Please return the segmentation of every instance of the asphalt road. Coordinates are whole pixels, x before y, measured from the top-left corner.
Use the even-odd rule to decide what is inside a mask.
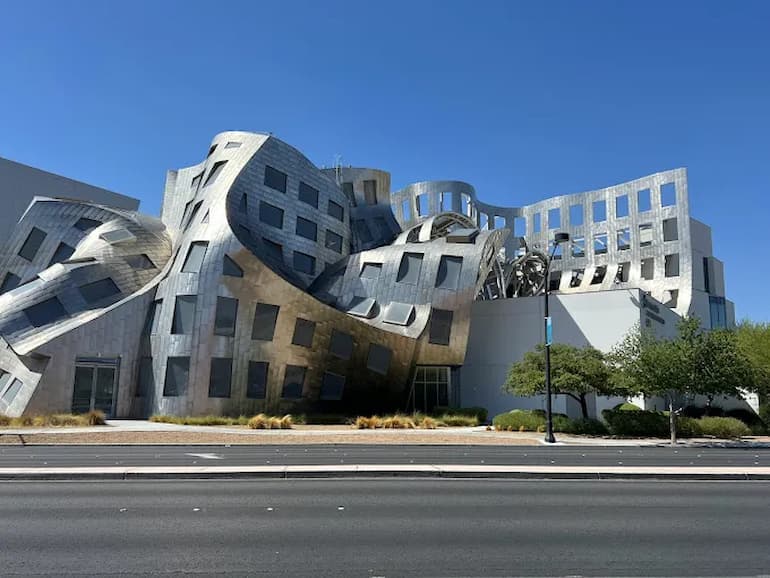
[[[471,446],[365,445],[340,445],[184,446],[0,446],[0,467],[27,467],[186,466],[199,465],[218,466],[384,464],[507,465],[602,466],[728,466],[738,467],[770,466],[770,449],[748,448],[595,447],[565,446]]]
[[[0,571],[3,575],[46,574],[56,575],[215,574],[282,576],[502,576],[507,575],[728,576],[765,574],[770,568],[770,483],[760,482],[604,482],[453,480],[268,480],[250,481],[0,483]]]

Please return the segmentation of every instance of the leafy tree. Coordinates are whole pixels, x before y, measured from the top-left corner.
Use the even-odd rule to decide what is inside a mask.
[[[610,370],[605,361],[604,353],[592,347],[580,348],[565,344],[552,344],[551,349],[551,377],[552,393],[571,397],[579,403],[583,418],[588,418],[587,395],[595,393],[601,395],[616,395],[618,390],[610,385]],[[527,352],[522,360],[511,365],[506,381],[503,388],[510,393],[521,396],[531,396],[545,393],[545,348],[543,344],[538,344],[534,351]]]
[[[770,323],[754,323],[748,320],[743,320],[736,328],[736,337],[741,350],[752,362],[757,373],[757,391],[763,404],[768,403],[768,393],[770,393]]]
[[[683,408],[685,400],[696,395],[704,395],[712,399],[717,395],[740,396],[743,390],[753,390],[757,384],[759,374],[755,365],[741,350],[735,331],[726,330],[704,331],[697,318],[690,317],[680,320],[676,339],[660,339],[649,333],[635,328],[613,352],[610,358],[617,371],[614,375],[615,386],[625,388],[629,393],[664,398],[668,404],[671,442],[676,444],[676,414]]]

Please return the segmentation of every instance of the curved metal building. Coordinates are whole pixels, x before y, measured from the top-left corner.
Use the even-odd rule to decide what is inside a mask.
[[[577,292],[637,286],[682,314],[692,309],[699,271],[696,232],[703,226],[689,218],[685,170],[670,171],[600,191],[558,197],[523,208],[492,207],[479,201],[471,184],[453,181],[422,182],[391,194],[389,173],[362,168],[317,169],[302,153],[271,135],[227,131],[215,137],[202,163],[168,173],[160,219],[84,202],[36,197],[14,230],[0,268],[0,412],[10,416],[98,408],[113,416],[236,414],[302,412],[362,413],[458,403],[460,395],[449,387],[451,376],[464,363],[474,302],[536,295],[544,283],[542,253],[555,229],[570,231],[574,244],[559,256],[550,283],[554,291]],[[700,247],[715,280],[722,274],[708,247]],[[674,185],[673,203],[667,200],[669,182]]]

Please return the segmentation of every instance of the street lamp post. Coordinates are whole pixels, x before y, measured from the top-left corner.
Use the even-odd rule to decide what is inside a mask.
[[[556,233],[553,242],[553,247],[546,263],[544,285],[544,319],[545,365],[546,405],[546,428],[545,443],[555,443],[555,438],[553,432],[552,407],[551,380],[550,359],[550,349],[552,338],[552,324],[549,312],[549,296],[550,274],[550,266],[556,250],[561,243],[569,242],[570,238],[569,233]]]

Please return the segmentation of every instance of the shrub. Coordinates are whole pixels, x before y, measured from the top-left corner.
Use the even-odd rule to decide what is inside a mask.
[[[398,414],[385,417],[382,421],[382,427],[392,429],[415,429],[415,424],[411,417]]]
[[[758,415],[749,409],[737,409],[729,410],[724,413],[724,417],[730,417],[740,420],[750,428],[753,434],[760,435],[767,433],[767,423]]]
[[[607,409],[601,413],[612,435],[620,436],[639,437],[666,437],[669,432],[669,423],[668,418],[664,413],[644,410],[629,411],[621,410],[611,410]]]
[[[436,406],[433,411],[433,416],[444,416],[448,415],[453,416],[460,416],[475,417],[477,420],[477,424],[482,424],[487,422],[488,412],[486,408],[477,406],[462,408],[452,408],[445,406]]]
[[[268,425],[268,418],[263,414],[257,414],[250,419],[247,426],[251,429],[267,429]]]
[[[0,414],[0,427],[4,427],[9,426],[11,422],[11,418],[7,416]]]
[[[288,414],[280,418],[280,429],[292,429],[294,424],[292,416]]]
[[[567,429],[563,430],[567,433],[578,435],[586,435],[597,436],[606,435],[608,431],[605,425],[601,421],[594,419],[582,419],[572,420]]]
[[[730,417],[704,417],[698,420],[702,435],[708,435],[720,438],[732,439],[744,436],[751,435],[751,431],[747,425],[740,420]]]
[[[545,418],[535,412],[517,409],[495,416],[492,421],[494,428],[498,431],[537,431],[538,428],[545,425]]]
[[[642,408],[634,404],[628,402],[624,402],[615,406],[612,411],[638,411],[642,410]]]
[[[438,417],[439,421],[443,423],[444,425],[452,427],[471,427],[479,425],[478,418],[474,415],[448,414],[444,414]]]
[[[429,416],[423,416],[421,420],[418,423],[419,427],[426,429],[436,429],[439,422],[433,418]]]
[[[106,425],[106,420],[105,415],[102,411],[98,410],[92,410],[86,414],[86,418],[90,426],[102,425]]]

